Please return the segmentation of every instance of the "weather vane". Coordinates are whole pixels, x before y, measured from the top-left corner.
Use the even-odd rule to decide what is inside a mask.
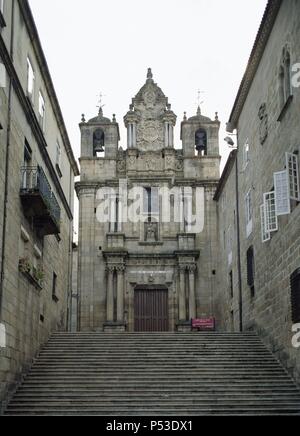
[[[97,94],[98,99],[99,97],[98,103],[99,104],[95,107],[99,108],[99,110],[100,112],[103,108],[104,106],[105,108],[105,104],[103,104],[103,98],[106,96],[101,93],[103,92],[100,92],[99,96]]]
[[[199,89],[197,94],[198,94],[197,100],[198,102],[198,107],[202,107],[201,106],[204,102],[205,101],[201,101],[201,94],[204,94],[204,91],[201,91]]]

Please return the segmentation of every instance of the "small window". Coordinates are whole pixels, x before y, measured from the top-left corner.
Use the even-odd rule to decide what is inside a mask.
[[[45,114],[46,110],[45,105],[45,101],[43,96],[41,92],[39,92],[39,119],[40,125],[43,131],[45,131]]]
[[[27,93],[33,103],[34,99],[35,80],[35,76],[33,68],[29,58],[27,58]]]
[[[243,162],[244,170],[248,165],[248,164],[250,161],[250,150],[249,141],[248,138],[245,144],[244,145],[244,149]]]
[[[105,139],[105,135],[103,130],[102,129],[98,129],[94,132],[93,137],[93,156],[96,157],[101,157],[102,153],[104,153]]]
[[[300,200],[300,188],[299,175],[298,156],[295,154],[290,153],[286,153],[286,166],[288,174],[289,183],[290,199],[299,202]]]
[[[254,253],[254,249],[252,245],[248,250],[247,253],[247,283],[251,290],[251,296],[254,297],[255,295],[255,266]]]
[[[62,177],[61,166],[61,147],[59,141],[57,141],[56,146],[56,169],[60,178]]]
[[[263,198],[264,196],[264,207],[265,227],[265,231],[266,233],[270,233],[278,231],[278,217],[276,213],[276,196],[275,191],[271,191],[273,192],[264,193]]]
[[[252,198],[251,191],[249,191],[246,196],[245,198],[246,218],[246,232],[248,238],[251,234],[253,229],[253,215],[252,202]]]
[[[32,150],[27,140],[25,138],[24,151],[24,164],[25,166],[29,166],[31,162],[32,158]]]
[[[279,68],[279,101],[281,114],[279,120],[280,122],[282,118],[289,101],[290,101],[292,96],[291,75],[291,58],[289,50],[287,47],[284,47],[282,55],[281,64]]]
[[[299,267],[291,276],[291,280],[290,278],[291,286],[291,298],[292,318],[293,324],[299,323],[300,321],[300,269]]]
[[[230,271],[229,276],[229,280],[230,296],[232,300],[234,296],[233,280],[233,271]]]
[[[144,188],[144,202],[143,200],[144,206],[144,214],[148,214],[148,215],[150,219],[152,215],[156,215],[159,214],[159,189],[157,188]]]
[[[0,57],[0,88],[5,88],[6,86],[6,71],[5,66],[2,61]]]
[[[52,297],[53,301],[58,302],[59,300],[57,296],[57,277],[56,273],[53,273],[52,288]]]

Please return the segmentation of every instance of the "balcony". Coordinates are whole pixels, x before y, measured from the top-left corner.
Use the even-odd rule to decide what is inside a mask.
[[[41,237],[60,233],[60,216],[61,212],[60,207],[42,168],[38,166],[39,167],[21,167],[21,183],[20,194],[25,216],[31,220],[39,235]]]

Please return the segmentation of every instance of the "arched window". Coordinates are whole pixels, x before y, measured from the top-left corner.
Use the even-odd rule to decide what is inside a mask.
[[[280,108],[282,109],[285,105],[292,94],[291,79],[291,58],[290,53],[287,47],[286,46],[283,50],[281,64],[279,70],[279,88]]]
[[[195,145],[199,156],[203,156],[207,155],[207,134],[205,130],[203,129],[198,129],[195,135]]]
[[[102,129],[98,129],[94,132],[93,137],[93,153],[94,157],[99,157],[100,154],[104,152],[105,139],[105,135],[103,130]]]

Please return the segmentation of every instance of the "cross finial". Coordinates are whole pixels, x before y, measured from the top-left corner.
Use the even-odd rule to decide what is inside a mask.
[[[98,105],[95,107],[99,108],[99,115],[103,115],[103,106],[104,108],[105,104],[103,104],[103,97],[104,97],[106,96],[102,94],[102,93],[101,91],[98,97],[99,98],[98,102]]]
[[[201,106],[204,102],[205,101],[201,101],[201,94],[204,94],[204,91],[202,91],[198,90],[197,95],[198,108],[197,113],[199,115],[201,115]]]

